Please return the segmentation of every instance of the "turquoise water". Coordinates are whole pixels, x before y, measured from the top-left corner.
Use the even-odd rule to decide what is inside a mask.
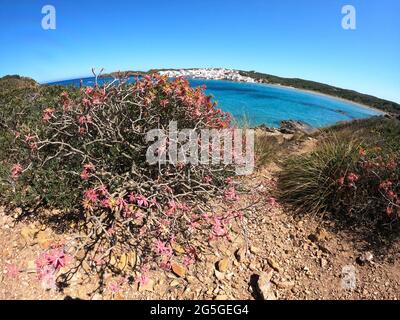
[[[356,119],[366,118],[380,113],[376,111],[362,107],[358,105],[332,98],[320,95],[287,88],[262,84],[242,83],[229,81],[215,80],[191,79],[190,82],[192,86],[206,85],[206,93],[213,95],[215,100],[219,102],[218,106],[225,111],[231,113],[236,120],[241,121],[245,120],[251,126],[256,126],[262,124],[266,124],[267,126],[278,127],[281,120],[300,120],[314,127],[322,127],[330,125],[340,121],[346,121]],[[79,86],[81,79],[74,79],[50,83],[53,84],[70,85]],[[84,85],[94,85],[94,78],[86,78],[82,80]],[[99,83],[109,81],[113,79],[102,79]]]

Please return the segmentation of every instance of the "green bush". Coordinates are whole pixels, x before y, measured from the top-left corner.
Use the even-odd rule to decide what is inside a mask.
[[[12,107],[17,105],[15,100],[8,103],[2,117],[7,125],[5,131],[9,138],[4,144],[6,152],[0,173],[3,177],[3,199],[14,205],[32,207],[39,203],[61,210],[59,222],[64,223],[62,213],[76,212],[80,214],[85,235],[82,246],[92,259],[98,260],[99,251],[110,253],[102,255],[102,266],[112,267],[112,256],[119,252],[129,253],[134,249],[141,257],[141,264],[147,263],[150,257],[156,257],[164,267],[168,268],[172,255],[172,245],[179,242],[187,253],[187,262],[193,260],[195,251],[191,241],[197,237],[226,236],[226,224],[237,215],[232,211],[224,210],[224,216],[211,216],[205,214],[206,202],[211,197],[219,196],[233,202],[237,197],[230,177],[235,173],[232,165],[216,164],[167,163],[162,165],[152,165],[146,162],[146,153],[150,144],[145,138],[148,131],[159,128],[167,129],[171,121],[177,121],[177,129],[189,128],[198,133],[203,129],[221,129],[230,127],[230,117],[219,109],[202,88],[191,88],[188,81],[180,78],[170,82],[167,78],[154,75],[145,77],[130,85],[122,81],[100,87],[88,87],[60,92],[60,87],[40,87],[40,93],[27,108],[18,105],[17,110],[24,110],[22,119]],[[178,146],[183,145],[187,141],[179,141]],[[210,233],[205,235],[207,229]]]
[[[306,154],[289,158],[284,164],[279,180],[280,197],[285,202],[291,205],[295,210],[316,215],[325,213],[336,214],[340,218],[353,218],[360,222],[377,223],[383,224],[397,222],[400,217],[400,173],[399,162],[400,158],[398,136],[400,126],[398,122],[381,118],[361,121],[336,127],[325,133],[325,137],[313,152]]]

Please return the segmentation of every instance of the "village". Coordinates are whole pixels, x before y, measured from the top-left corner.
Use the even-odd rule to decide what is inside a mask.
[[[201,69],[189,69],[171,70],[167,70],[159,71],[159,74],[166,75],[171,78],[181,77],[185,77],[195,79],[223,80],[227,80],[241,82],[255,83],[257,81],[250,77],[242,76],[238,70],[227,69],[223,68],[203,68]]]

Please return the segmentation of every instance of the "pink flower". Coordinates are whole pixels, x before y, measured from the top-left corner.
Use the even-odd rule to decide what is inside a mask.
[[[396,196],[396,194],[392,191],[388,191],[387,195],[389,199],[393,200]]]
[[[120,287],[119,283],[115,282],[111,282],[113,283],[109,283],[108,287],[113,294],[114,292],[114,294],[119,292],[121,288]]]
[[[269,197],[268,202],[272,207],[275,207],[277,205],[277,201],[276,198],[272,197]]]
[[[235,201],[239,199],[238,194],[237,196],[236,191],[234,187],[232,186],[225,190],[224,194],[225,198],[225,199]]]
[[[89,178],[89,174],[87,170],[83,170],[80,175],[81,179],[84,180],[88,180]]]
[[[35,261],[35,262],[37,269],[38,270],[42,269],[49,264],[48,260],[48,256],[47,253],[43,253],[38,256],[38,257]]]
[[[190,221],[189,228],[190,231],[193,231],[200,227],[200,225],[198,221],[192,221],[194,220]]]
[[[224,236],[226,233],[226,231],[224,230],[222,222],[220,218],[215,217],[214,220],[212,229],[213,233],[217,236]]]
[[[140,276],[140,280],[139,281],[142,286],[146,285],[149,282],[150,278],[144,273],[143,272]]]
[[[166,99],[164,99],[160,101],[160,105],[163,107],[166,107],[169,103],[170,102]]]
[[[127,208],[128,203],[121,197],[118,197],[116,200],[116,204],[121,210],[125,208]]]
[[[11,176],[14,180],[18,179],[19,175],[21,174],[23,170],[22,166],[18,163],[12,166],[11,172]]]
[[[80,135],[81,133],[82,135],[86,133],[86,129],[82,127],[79,127],[78,131]]]
[[[11,278],[17,278],[20,272],[20,270],[17,265],[13,264],[8,264],[6,267],[6,274]]]
[[[203,178],[203,182],[206,183],[211,183],[212,182],[212,178],[210,176],[206,176]]]
[[[56,288],[56,271],[65,266],[69,263],[71,258],[65,254],[63,248],[54,248],[48,252],[44,252],[39,255],[35,262],[36,266],[36,270],[38,275],[39,280],[41,281],[43,287],[47,289]]]
[[[172,248],[164,242],[158,239],[155,242],[154,247],[154,251],[159,254],[166,256],[168,259],[171,255],[172,257]]]
[[[85,107],[89,107],[91,106],[91,102],[90,99],[84,98],[82,99],[82,103]]]
[[[96,203],[98,201],[98,197],[96,192],[95,190],[90,188],[91,189],[87,189],[84,193],[84,195],[85,199],[93,203]]]
[[[345,178],[343,177],[339,177],[341,178],[337,179],[337,183],[339,186],[343,186],[344,184],[344,182]]]
[[[43,117],[42,117],[45,122],[48,122],[51,118],[52,117],[55,110],[51,108],[48,108],[43,111]]]
[[[161,269],[167,270],[167,271],[171,270],[171,265],[170,261],[161,261],[159,265]]]
[[[175,201],[173,200],[168,203],[169,207],[170,208],[166,211],[166,215],[168,216],[171,216],[176,211],[178,207]]]
[[[53,266],[56,270],[65,266],[69,261],[69,259],[65,254],[63,249],[52,249],[49,253],[47,257],[49,264]]]
[[[185,256],[183,262],[183,264],[187,267],[193,264],[194,264],[195,260],[191,257],[189,256]]]
[[[93,93],[94,89],[91,87],[86,87],[85,92],[86,95],[91,95]]]
[[[55,289],[56,287],[56,276],[54,268],[50,265],[48,265],[37,271],[38,275],[38,279],[39,279],[44,289]]]
[[[145,196],[141,195],[137,195],[136,198],[137,203],[139,206],[148,207],[149,204],[147,198]]]
[[[86,123],[86,117],[84,116],[80,116],[78,120],[79,124],[82,125]]]
[[[106,186],[102,185],[101,186],[97,188],[98,193],[103,196],[105,196],[109,194]]]
[[[136,195],[134,193],[130,193],[128,197],[128,201],[131,203],[137,202],[136,201]]]
[[[101,199],[100,205],[101,203],[101,206],[105,208],[110,208],[111,210],[111,206],[110,203],[109,198],[107,198],[102,200]]]
[[[390,216],[393,214],[393,208],[388,206],[386,209],[386,213],[389,217]]]
[[[350,182],[348,183],[353,183],[359,180],[359,176],[354,173],[350,173],[347,177],[347,180]]]
[[[391,181],[387,180],[386,180],[382,182],[381,182],[379,186],[379,189],[382,189],[387,190],[392,187],[393,183]]]

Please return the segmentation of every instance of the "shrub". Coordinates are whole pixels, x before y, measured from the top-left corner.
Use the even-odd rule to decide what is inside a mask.
[[[19,127],[15,143],[20,151],[14,163],[9,165],[9,181],[12,188],[8,188],[9,199],[16,205],[32,206],[39,201],[53,208],[78,212],[83,215],[83,229],[86,235],[82,245],[96,266],[106,265],[112,268],[115,255],[121,256],[135,250],[141,257],[142,266],[151,257],[155,257],[163,267],[168,268],[172,254],[172,247],[178,243],[185,249],[187,264],[194,259],[196,251],[191,241],[195,234],[201,234],[204,239],[204,228],[210,231],[209,236],[224,236],[230,219],[237,217],[236,213],[226,210],[224,216],[210,216],[206,213],[204,204],[210,196],[221,195],[231,202],[236,200],[236,191],[230,177],[233,173],[233,168],[227,165],[203,165],[179,164],[151,165],[146,162],[146,154],[149,144],[146,140],[146,134],[149,130],[168,127],[170,121],[176,121],[178,128],[213,129],[229,128],[230,122],[229,116],[216,108],[210,97],[205,95],[202,88],[191,88],[186,80],[178,79],[172,81],[160,76],[147,76],[129,85],[122,81],[102,86],[81,88],[79,92],[63,92],[56,102],[42,109],[40,124]]]
[[[382,124],[382,118],[378,127],[375,119],[353,124],[357,129],[350,134],[349,126],[341,127],[340,131],[330,131],[316,150],[308,154],[292,157],[286,161],[279,179],[279,185],[281,199],[299,211],[314,214],[320,214],[326,212],[339,214],[339,217],[350,217],[362,222],[385,224],[399,221],[400,215],[400,169],[398,165],[400,157],[398,146],[394,141],[392,136],[393,122]],[[367,134],[365,139],[361,139],[360,130],[365,134],[372,130],[376,132]]]

